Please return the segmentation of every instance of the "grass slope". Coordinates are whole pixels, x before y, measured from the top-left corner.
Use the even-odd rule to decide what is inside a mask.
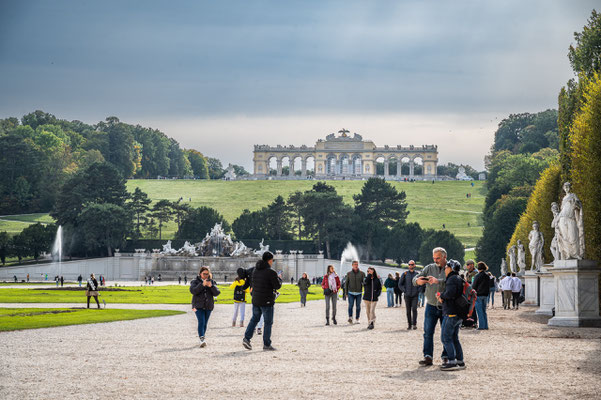
[[[269,204],[278,194],[286,198],[295,191],[309,190],[316,181],[239,181],[139,180],[128,180],[127,185],[129,191],[133,191],[137,187],[146,192],[154,202],[164,198],[175,202],[181,197],[193,207],[207,206],[217,209],[230,224],[247,208],[252,211],[257,210]],[[459,238],[466,247],[474,247],[482,232],[480,217],[484,203],[483,182],[474,182],[474,188],[470,182],[447,181],[434,183],[428,182],[390,182],[399,190],[406,191],[409,213],[408,222],[419,222],[423,228],[442,229],[442,224]],[[52,218],[47,214],[29,214],[20,216],[0,217],[0,231],[7,231],[11,233],[18,233],[29,224],[39,221],[44,222],[52,222]],[[360,192],[364,181],[326,181],[333,186],[348,204],[354,204],[352,196]],[[172,238],[176,230],[176,222],[171,222],[163,228],[163,239]],[[466,197],[466,193],[472,193],[471,199]]]
[[[42,328],[72,325],[119,321],[153,317],[168,316],[182,314],[185,312],[172,310],[138,310],[116,309],[96,309],[40,308],[0,308],[0,331],[7,331]]]
[[[104,299],[107,303],[150,304],[190,304],[192,296],[189,291],[189,286],[179,285],[163,286],[125,287],[119,287],[120,291],[113,291],[101,290],[99,300]],[[86,304],[85,290],[45,289],[6,288],[0,290],[0,303],[75,303]],[[300,296],[296,285],[285,284],[280,291],[280,295],[276,302],[281,303],[300,302]],[[219,285],[221,293],[216,299],[217,304],[233,304],[233,289]],[[323,293],[320,286],[312,286],[309,290],[308,300],[323,299]],[[250,301],[249,294],[246,301]],[[95,302],[91,298],[91,303]]]

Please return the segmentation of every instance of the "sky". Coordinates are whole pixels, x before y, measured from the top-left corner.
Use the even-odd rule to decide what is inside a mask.
[[[187,148],[194,148],[210,156],[251,169],[253,144],[311,145],[328,134],[345,128],[381,146],[438,144],[440,162],[467,163],[481,171],[499,121],[512,113],[535,112],[557,107],[557,92],[573,75],[566,53],[576,31],[581,31],[597,2],[593,1],[374,1],[86,1],[34,1],[0,0],[0,118],[23,115],[39,108],[65,119],[96,123],[111,115],[129,123],[158,128]]]

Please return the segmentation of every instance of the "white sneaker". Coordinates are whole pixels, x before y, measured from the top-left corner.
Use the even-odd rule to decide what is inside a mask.
[[[205,345],[207,345],[204,337],[201,337],[200,340],[200,348],[203,348],[207,346]]]

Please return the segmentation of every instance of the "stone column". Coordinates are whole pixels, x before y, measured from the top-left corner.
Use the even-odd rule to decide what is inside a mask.
[[[396,176],[400,178],[402,174],[402,163],[399,159],[397,162],[397,171]]]
[[[384,164],[384,176],[387,177],[389,176],[389,160],[387,159],[385,159]]]
[[[555,301],[555,316],[548,321],[548,325],[553,326],[586,327],[601,327],[601,318],[599,314],[599,281],[601,274],[601,270],[598,266],[596,261],[588,260],[556,260],[551,271],[554,277]]]
[[[301,161],[301,177],[306,177],[307,164],[306,159],[303,158]]]
[[[409,163],[409,178],[413,178],[414,176],[414,170],[415,164],[413,160],[412,159]]]
[[[277,162],[277,176],[282,176],[282,159],[277,159],[276,164]]]
[[[549,272],[548,268],[552,269],[553,265],[547,264],[543,267],[542,267],[540,272],[536,272],[536,274],[539,278],[539,309],[534,313],[550,316],[552,315],[555,304],[555,281],[552,273]]]
[[[293,177],[295,175],[294,172],[295,172],[294,167],[294,160],[290,158],[289,159],[289,176]]]
[[[539,278],[533,271],[527,270],[524,275],[525,285],[525,298],[524,305],[539,306]]]

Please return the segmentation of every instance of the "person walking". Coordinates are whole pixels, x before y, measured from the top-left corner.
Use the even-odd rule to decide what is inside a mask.
[[[64,285],[64,278],[61,274],[60,279],[60,286],[63,287]]]
[[[395,307],[400,307],[402,293],[399,287],[400,277],[400,273],[396,271],[395,276],[395,286],[394,290],[395,296]]]
[[[98,292],[98,282],[95,277],[93,273],[90,275],[90,279],[88,279],[86,289],[87,303],[87,307],[89,310],[90,306],[90,297],[94,297],[95,300],[99,310],[100,306],[98,298],[99,293]]]
[[[274,313],[275,291],[281,288],[282,284],[281,277],[271,267],[273,263],[273,254],[267,251],[262,255],[262,259],[258,261],[249,279],[252,287],[252,294],[253,314],[245,333],[243,341],[243,345],[247,350],[252,350],[251,340],[254,333],[255,328],[262,316],[264,317],[263,350],[270,351],[277,350],[272,346],[271,335]]]
[[[472,284],[473,282],[474,277],[476,276],[478,272],[475,267],[475,261],[471,259],[468,259],[465,264],[466,268],[465,279],[469,284]]]
[[[519,277],[517,277],[515,273],[511,273],[511,285],[512,299],[512,303],[513,309],[518,310],[519,308],[519,301],[522,289],[522,285],[521,280]]]
[[[396,285],[397,287],[397,283],[394,279],[392,274],[388,274],[388,276],[384,284],[387,294],[387,307],[394,307],[394,292]]]
[[[322,286],[324,293],[325,302],[326,306],[326,326],[330,324],[330,308],[332,311],[331,315],[332,317],[332,323],[337,326],[336,315],[338,295],[338,292],[341,287],[340,279],[336,273],[333,265],[328,265],[327,274],[323,277]]]
[[[426,303],[424,319],[423,359],[419,363],[420,366],[429,366],[433,365],[433,356],[434,346],[433,339],[437,322],[442,324],[443,318],[442,308],[436,296],[436,292],[444,292],[446,276],[445,272],[445,268],[447,264],[447,253],[445,249],[441,247],[437,247],[433,249],[433,263],[426,266],[413,279],[413,285],[425,286],[425,293]],[[448,359],[444,347],[441,357],[444,364]]]
[[[352,269],[347,274],[345,280],[345,291],[348,298],[348,317],[349,315],[348,323],[353,324],[353,306],[354,304],[356,309],[355,314],[355,320],[358,325],[359,321],[361,308],[361,297],[365,280],[365,273],[359,269],[359,262],[355,260],[352,263]]]
[[[372,266],[367,269],[367,275],[365,279],[363,299],[366,305],[366,310],[368,321],[368,329],[374,329],[375,319],[376,321],[376,316],[375,312],[379,296],[382,290],[382,284],[375,270]]]
[[[178,275],[178,284],[181,285],[182,278],[181,275]]]
[[[187,285],[187,280],[188,282],[187,276],[188,275],[184,275],[184,284]]]
[[[77,279],[79,286],[80,287],[81,287],[83,279],[82,275],[80,274]]]
[[[205,336],[210,316],[214,308],[214,298],[218,296],[220,292],[215,281],[213,279],[210,269],[205,266],[200,268],[198,276],[191,282],[189,290],[193,296],[191,303],[198,321],[198,333],[200,341],[200,347],[202,348],[206,347]]]
[[[408,330],[412,329],[416,330],[418,298],[419,294],[419,288],[413,284],[413,278],[419,274],[415,270],[415,260],[410,260],[408,264],[409,270],[404,272],[401,277],[399,283],[399,290],[404,293],[408,326]]]
[[[441,329],[441,338],[447,357],[447,361],[442,364],[440,369],[444,371],[450,371],[465,368],[464,357],[458,335],[462,320],[460,307],[457,300],[463,297],[464,280],[460,278],[458,273],[461,268],[461,264],[454,260],[450,260],[446,265],[444,270],[446,275],[444,292],[436,294],[437,299],[442,305],[442,312],[444,317]]]
[[[311,281],[308,278],[307,272],[303,273],[301,278],[297,281],[297,285],[299,288],[300,299],[301,307],[306,307],[306,303],[308,292],[309,289],[311,285]]]
[[[488,272],[490,280],[489,279],[489,284],[490,290],[487,302],[487,307],[490,305],[492,309],[494,309],[494,305],[495,295],[498,289],[498,285],[496,277],[489,272]]]
[[[511,289],[512,282],[511,273],[507,272],[506,276],[502,278],[499,284],[501,290],[503,295],[503,306],[505,310],[510,309],[511,307],[512,290]]]
[[[236,320],[239,313],[240,315],[240,327],[244,327],[245,312],[246,300],[246,295],[249,291],[248,287],[244,290],[245,280],[242,276],[244,275],[244,268],[238,268],[237,272],[237,276],[233,283],[228,288],[233,289],[234,307],[234,313],[232,321],[232,327],[236,327]]]
[[[488,267],[484,262],[480,261],[477,268],[479,272],[474,278],[472,285],[473,290],[475,290],[477,295],[475,307],[478,323],[478,330],[488,330],[488,324],[486,308],[487,308],[487,302],[490,291],[490,278],[487,272]]]
[[[26,277],[26,281],[29,282],[30,278],[29,272]]]

